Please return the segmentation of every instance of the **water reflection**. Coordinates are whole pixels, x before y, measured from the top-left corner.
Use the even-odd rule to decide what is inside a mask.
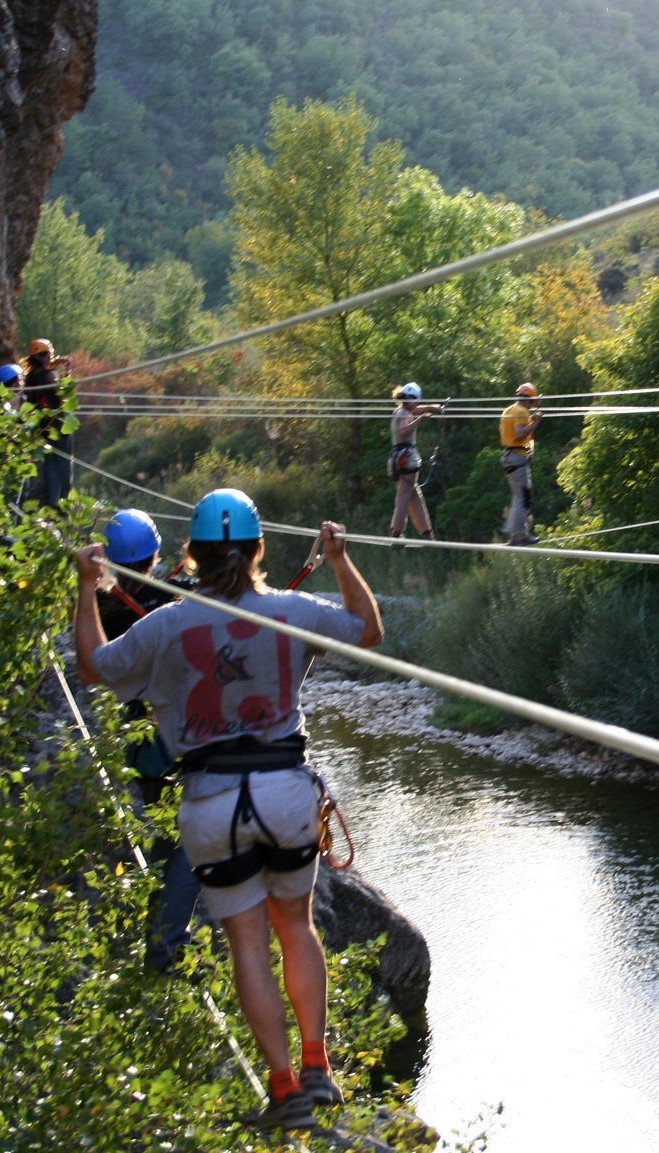
[[[493,1153],[658,1153],[659,1141],[659,790],[511,769],[436,744],[412,746],[397,738],[355,737],[340,721],[324,719],[314,738],[315,757],[342,802],[357,848],[356,866],[424,932],[433,958],[428,1010],[430,1041],[414,1100],[421,1115],[446,1135],[485,1106],[504,1102],[503,1122],[488,1146]]]

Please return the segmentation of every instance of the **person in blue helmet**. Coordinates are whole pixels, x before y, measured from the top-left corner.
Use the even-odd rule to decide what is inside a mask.
[[[209,915],[223,925],[232,955],[237,991],[245,1016],[268,1066],[269,1101],[253,1121],[262,1128],[304,1129],[314,1126],[313,1104],[341,1104],[343,1095],[332,1074],[325,1043],[327,974],[324,954],[311,915],[320,834],[319,785],[306,756],[307,735],[299,692],[316,650],[303,639],[268,627],[263,618],[298,627],[319,636],[369,648],[380,643],[384,632],[374,595],[346,553],[343,526],[327,520],[321,526],[322,553],[334,572],[342,603],[296,591],[270,588],[261,569],[265,548],[258,510],[249,497],[238,489],[219,489],[207,494],[193,509],[187,553],[197,567],[200,593],[228,611],[187,599],[155,611],[109,644],[101,626],[95,594],[100,549],[92,544],[77,552],[78,598],[75,626],[78,667],[83,682],[108,684],[124,701],[136,696],[151,701],[161,733],[180,766],[184,784],[179,823],[183,844],[200,880]],[[301,1049],[299,1070],[291,1064],[284,1005],[270,962],[270,929],[281,946],[286,993],[297,1023]],[[230,615],[232,606],[255,616],[248,620]]]
[[[156,525],[149,515],[139,509],[129,508],[117,511],[104,528],[105,550],[108,559],[129,569],[136,574],[134,579],[123,574],[117,576],[108,591],[97,590],[100,616],[106,636],[111,640],[123,635],[134,623],[156,608],[174,600],[180,587],[190,587],[190,580],[172,578],[172,593],[151,587],[138,577],[153,574],[158,563],[161,537]],[[144,963],[146,971],[165,974],[174,969],[191,937],[190,926],[201,887],[180,843],[159,834],[154,840],[149,855],[150,863],[158,866],[162,873],[162,885],[151,894],[146,930]],[[158,731],[151,739],[131,743],[127,749],[127,762],[141,774],[136,782],[139,806],[157,803],[165,789],[173,785],[173,760]],[[139,720],[149,716],[143,700],[136,698],[126,703],[126,712],[128,720]]]
[[[24,396],[24,377],[22,367],[14,362],[0,366],[0,404],[4,412],[13,416],[18,412]],[[18,492],[14,494],[14,500],[9,504],[20,505],[23,493],[27,481],[23,481]],[[10,547],[13,542],[13,537],[0,534],[0,545]]]
[[[12,411],[17,411],[24,398],[24,376],[23,371],[20,365],[13,363],[0,365],[0,385],[4,386],[10,393],[10,398],[7,404]]]

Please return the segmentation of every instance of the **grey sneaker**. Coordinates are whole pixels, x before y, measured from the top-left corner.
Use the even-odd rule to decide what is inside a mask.
[[[302,1066],[299,1077],[300,1083],[305,1093],[315,1104],[326,1105],[343,1104],[344,1100],[342,1092],[338,1084],[334,1081],[331,1072],[326,1072],[321,1068],[313,1066]]]
[[[305,1129],[312,1129],[317,1125],[312,1110],[312,1103],[309,1096],[302,1092],[294,1092],[281,1101],[277,1102],[270,1098],[262,1111],[253,1117],[254,1124],[265,1131],[280,1128],[284,1130]]]

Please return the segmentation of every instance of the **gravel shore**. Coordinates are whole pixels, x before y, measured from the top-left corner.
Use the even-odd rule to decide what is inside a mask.
[[[370,683],[345,678],[341,672],[328,667],[317,667],[304,683],[303,700],[306,715],[311,719],[320,705],[324,712],[335,712],[348,719],[357,735],[393,735],[421,737],[426,741],[452,745],[507,765],[531,765],[543,770],[552,770],[565,776],[582,776],[592,779],[610,778],[651,787],[659,787],[659,766],[630,758],[621,753],[536,725],[516,727],[493,735],[481,735],[440,728],[431,721],[439,699],[436,691],[415,681]]]

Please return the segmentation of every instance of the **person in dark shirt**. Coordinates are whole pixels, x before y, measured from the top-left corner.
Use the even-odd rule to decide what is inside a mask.
[[[165,974],[175,966],[190,939],[189,925],[196,906],[200,885],[179,842],[159,834],[155,839],[150,854],[150,863],[162,866],[162,886],[152,893],[146,928],[145,969]],[[110,591],[97,593],[100,615],[109,641],[121,636],[139,619],[164,604],[176,599],[176,587],[189,587],[193,582],[174,573],[171,578],[172,592],[168,593],[120,574]],[[142,575],[152,575],[158,562],[161,536],[151,517],[137,509],[122,509],[115,514],[105,528],[107,558]],[[127,747],[127,761],[140,775],[136,783],[142,805],[154,804],[171,783],[172,758],[157,731],[153,739],[133,742]],[[128,720],[147,718],[145,702],[133,700],[125,707]]]
[[[73,439],[72,434],[63,432],[64,415],[63,406],[64,397],[61,389],[59,367],[68,375],[71,367],[69,357],[56,356],[52,343],[45,338],[37,338],[30,342],[25,363],[25,400],[36,407],[41,414],[41,431],[44,438],[53,442],[58,452],[45,452],[41,472],[42,486],[35,486],[34,494],[42,505],[56,509],[69,494],[71,486],[71,479]],[[34,495],[30,488],[29,497]]]

